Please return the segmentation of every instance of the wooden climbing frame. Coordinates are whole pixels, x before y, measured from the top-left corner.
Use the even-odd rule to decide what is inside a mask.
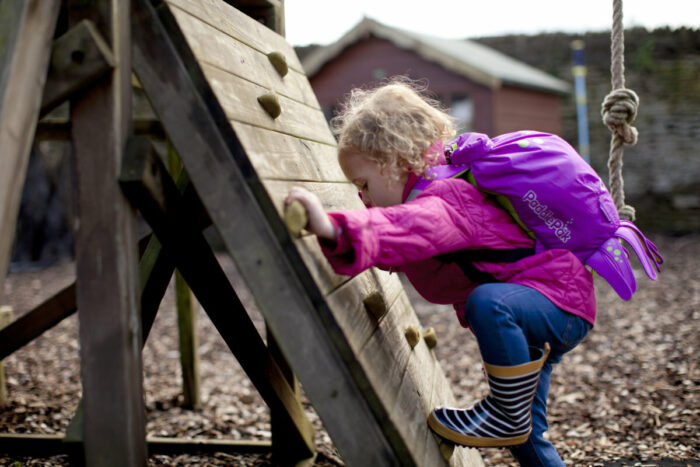
[[[91,3],[67,1],[70,32],[85,41],[68,41],[54,53],[69,58],[62,90],[50,105],[71,98],[70,133],[77,163],[80,218],[76,241],[77,282],[0,332],[0,359],[77,309],[79,314],[84,399],[62,442],[78,446],[87,464],[143,465],[153,442],[147,443],[143,418],[140,353],[170,278],[177,269],[271,410],[274,454],[286,463],[308,463],[315,457],[314,434],[300,403],[299,383],[319,415],[347,465],[473,465],[480,462],[477,451],[443,446],[427,427],[426,418],[433,406],[455,402],[432,349],[436,341],[419,337],[420,324],[397,277],[373,268],[353,278],[333,274],[312,235],[291,236],[282,220],[283,199],[291,185],[302,185],[316,192],[329,208],[363,208],[351,184],[346,181],[335,161],[335,141],[292,46],[256,18],[283,33],[282,0],[241,1],[239,10],[220,0],[100,0]],[[135,135],[131,115],[132,69],[158,120],[159,138],[166,137],[184,170],[170,173],[151,137]],[[266,340],[258,333],[201,231],[212,224],[253,296],[270,332]],[[42,108],[37,100],[22,132],[28,142],[11,154],[24,161]],[[51,40],[44,41],[34,75],[47,74]],[[154,233],[139,240],[135,233],[135,208],[139,211]],[[41,21],[47,38],[52,38],[54,16]],[[408,328],[419,331],[410,345],[403,334]],[[89,55],[92,71],[77,74]],[[2,204],[15,208],[16,198]],[[89,43],[91,53],[78,53]],[[11,52],[25,46],[20,40]],[[11,88],[2,83],[3,96]]]

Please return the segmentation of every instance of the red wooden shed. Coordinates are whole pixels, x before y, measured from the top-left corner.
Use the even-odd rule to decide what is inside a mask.
[[[426,79],[429,88],[461,123],[462,130],[482,132],[492,136],[511,131],[526,129],[561,133],[560,99],[570,93],[570,84],[533,67],[473,41],[439,38],[390,27],[369,18],[365,18],[336,42],[330,45],[317,48],[303,59],[303,64],[315,93],[327,117],[331,117],[337,104],[354,87],[371,87],[383,79],[397,75],[404,75],[414,79]]]

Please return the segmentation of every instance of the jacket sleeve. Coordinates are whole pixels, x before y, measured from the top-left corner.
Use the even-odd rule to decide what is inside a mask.
[[[321,242],[322,249],[335,271],[340,274],[355,275],[372,266],[377,266],[384,269],[429,258],[447,252],[467,248],[471,245],[470,209],[464,205],[480,201],[472,198],[471,191],[461,189],[459,184],[453,183],[439,190],[428,190],[410,202],[395,206],[362,210],[337,211],[329,213],[339,232],[338,242]]]

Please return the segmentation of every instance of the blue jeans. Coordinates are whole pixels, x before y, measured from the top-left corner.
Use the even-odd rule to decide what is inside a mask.
[[[542,436],[547,429],[546,408],[552,365],[560,361],[563,354],[573,349],[585,336],[592,326],[588,322],[555,306],[550,300],[536,290],[522,285],[502,283],[491,283],[478,286],[470,295],[466,304],[465,317],[478,342],[484,362],[501,366],[513,366],[530,361],[529,345],[542,349],[547,341],[552,348],[542,370],[532,409],[533,429],[527,443],[509,448],[516,460],[523,466],[563,466],[564,464],[553,445]]]

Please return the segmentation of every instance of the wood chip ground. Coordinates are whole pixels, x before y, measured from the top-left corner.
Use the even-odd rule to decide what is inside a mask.
[[[700,466],[700,236],[654,238],[666,260],[660,280],[653,282],[638,274],[639,290],[630,302],[622,302],[603,281],[597,281],[598,315],[596,326],[586,339],[554,368],[549,401],[550,437],[568,466]],[[271,440],[268,410],[202,311],[198,323],[203,409],[194,412],[180,407],[180,371],[172,285],[165,299],[143,353],[145,393],[149,436],[170,437]],[[0,433],[60,434],[65,431],[81,396],[77,316],[73,316],[4,360],[10,402],[0,409]],[[451,307],[430,305],[411,291],[411,299],[424,327],[434,327],[439,341],[435,351],[461,405],[467,405],[487,392],[476,342],[469,332],[458,325]],[[45,268],[13,268],[4,283],[6,300],[19,316],[73,280],[74,264],[69,262]],[[267,455],[220,454],[210,455],[150,456],[148,465],[211,465],[274,466]],[[343,464],[313,407],[305,401],[304,406],[315,427],[319,466],[339,466]],[[0,465],[69,465],[66,455],[49,458],[10,458],[0,453]],[[482,449],[486,465],[517,466],[505,449]],[[239,281],[227,257],[220,258],[233,281]],[[264,332],[262,319],[253,310],[252,314],[259,329]]]

